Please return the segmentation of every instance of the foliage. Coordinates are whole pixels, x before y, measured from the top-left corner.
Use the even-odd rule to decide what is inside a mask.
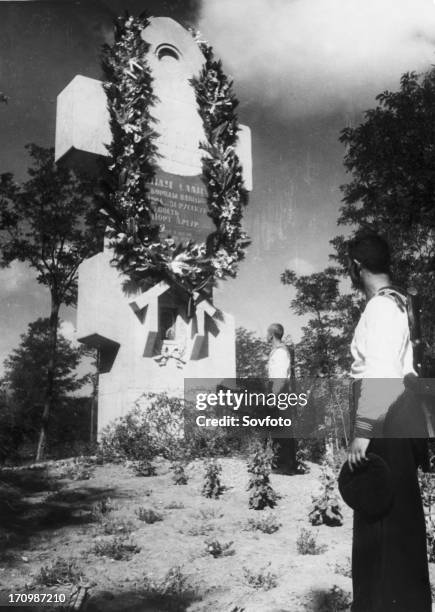
[[[247,193],[243,186],[242,169],[234,148],[237,139],[238,121],[234,111],[238,103],[232,90],[232,82],[224,75],[221,63],[214,60],[212,49],[202,41],[197,42],[205,57],[205,65],[198,78],[192,80],[207,140],[201,146],[205,152],[203,159],[203,173],[208,193],[209,213],[217,228],[205,244],[177,244],[173,238],[160,236],[149,194],[149,184],[155,174],[157,151],[155,143],[156,134],[153,128],[152,108],[156,101],[152,86],[152,74],[146,58],[150,46],[141,36],[141,31],[149,25],[148,17],[143,14],[138,17],[124,16],[116,20],[114,43],[103,47],[104,88],[107,95],[113,143],[108,147],[107,178],[102,184],[101,204],[107,223],[107,234],[114,252],[113,264],[128,278],[127,285],[144,288],[148,285],[163,280],[182,287],[190,293],[214,282],[215,277],[235,276],[238,261],[243,258],[248,241],[241,227],[242,209],[247,202]]]
[[[308,459],[309,453],[308,449],[302,444],[300,440],[297,441],[296,462],[296,474],[306,474],[310,471],[306,461]]]
[[[232,547],[233,543],[232,541],[228,542],[220,542],[216,539],[206,542],[206,552],[215,558],[227,556],[231,556],[235,554],[235,550]]]
[[[352,575],[351,560],[348,556],[345,563],[341,562],[337,562],[335,566],[335,573],[351,579]]]
[[[74,584],[83,580],[84,578],[84,573],[78,566],[75,560],[69,560],[59,557],[49,566],[42,566],[34,579],[34,585],[36,585],[51,587],[59,585],[65,585]]]
[[[279,530],[282,525],[274,514],[270,513],[260,518],[249,518],[247,523],[244,529],[248,531],[260,531],[263,533],[270,534],[274,533]]]
[[[175,510],[180,509],[184,509],[185,507],[183,503],[181,502],[173,501],[171,502],[165,506],[165,509],[173,509]]]
[[[41,416],[46,395],[47,373],[50,366],[51,352],[49,341],[51,332],[49,319],[40,318],[28,325],[27,333],[21,335],[21,341],[18,347],[14,349],[4,363],[5,370],[1,385],[4,390],[0,403],[0,421],[3,425],[0,436],[10,436],[10,442],[6,439],[3,448],[5,459],[11,451],[16,453],[21,442],[26,441],[34,445],[41,422]],[[70,341],[59,334],[57,339],[56,358],[53,374],[51,397],[54,403],[51,420],[47,432],[49,449],[71,440],[71,433],[66,427],[70,424],[71,429],[75,426],[75,439],[88,438],[89,434],[88,424],[89,418],[82,412],[88,413],[87,398],[73,398],[72,393],[79,391],[88,380],[88,376],[78,377],[76,369],[83,355],[83,350],[72,345]]]
[[[152,523],[163,521],[163,515],[155,510],[149,508],[139,507],[135,512],[139,520],[140,520],[148,524],[154,524]]]
[[[101,525],[102,531],[105,535],[129,534],[135,530],[135,526],[133,522],[125,519],[110,517],[104,518]]]
[[[195,588],[191,583],[190,579],[183,572],[181,566],[175,566],[168,571],[164,578],[158,581],[147,576],[144,577],[143,588],[145,592],[147,601],[152,601],[158,604],[160,609],[169,610],[172,612],[183,612],[188,608],[190,604],[199,599]]]
[[[267,507],[274,508],[277,502],[278,496],[270,484],[270,476],[274,454],[271,440],[269,438],[266,443],[257,439],[253,443],[247,465],[248,472],[250,473],[250,479],[248,485],[248,491],[250,491],[249,500],[249,507],[258,510],[262,510]]]
[[[202,495],[208,498],[212,498],[216,499],[220,497],[225,490],[225,488],[221,483],[222,466],[214,459],[209,459],[207,460],[205,465],[204,482],[202,490]]]
[[[126,460],[141,461],[152,461],[158,454],[169,458],[179,451],[183,429],[183,400],[171,397],[165,393],[157,394],[147,393],[139,398],[132,410],[106,427],[102,432],[100,444],[100,453],[105,461],[122,461]]]
[[[186,485],[188,482],[188,477],[185,471],[185,464],[180,461],[175,463],[171,466],[172,474],[172,479],[175,485]]]
[[[145,459],[146,460],[139,460],[133,462],[132,466],[131,466],[136,476],[143,477],[148,477],[156,475],[156,468],[149,460]]]
[[[325,551],[327,547],[325,545],[319,546],[317,542],[316,537],[310,530],[303,528],[300,532],[297,539],[296,543],[299,554],[306,555],[316,555],[321,554]]]
[[[91,511],[92,520],[95,522],[100,522],[104,521],[107,516],[111,511],[115,509],[115,507],[111,499],[108,497],[104,498],[93,504]]]
[[[322,488],[318,496],[313,497],[313,506],[308,518],[311,524],[316,526],[324,524],[331,527],[340,526],[343,524],[343,516],[341,511],[341,507],[336,490],[336,478],[334,473],[328,464],[324,462],[322,469],[320,481]]]
[[[269,572],[266,573],[264,568],[258,572],[253,571],[248,568],[244,567],[243,570],[245,583],[255,589],[267,591],[275,588],[278,584],[277,578],[276,574]]]
[[[424,306],[422,316],[423,334],[432,353],[435,345],[435,298],[432,288],[435,276],[435,184],[433,180],[435,128],[434,124],[435,84],[435,68],[423,74],[406,73],[402,76],[399,90],[394,92],[385,91],[377,96],[377,106],[367,111],[362,124],[354,128],[347,128],[342,131],[340,140],[346,146],[345,167],[351,177],[350,182],[342,187],[343,202],[338,223],[356,228],[370,228],[385,236],[392,250],[393,260],[393,274],[396,284],[403,287],[414,285],[420,292]],[[339,236],[333,242],[340,262],[344,264],[343,237]]]
[[[54,163],[54,153],[52,149],[46,149],[33,144],[27,146],[33,164],[28,171],[29,179],[20,186],[15,182],[12,174],[8,173],[0,175],[0,237],[1,265],[8,266],[14,261],[26,262],[36,273],[37,281],[48,288],[50,295],[50,330],[48,346],[50,358],[47,365],[43,414],[36,460],[41,460],[44,453],[46,431],[50,414],[55,405],[53,390],[57,352],[57,335],[60,306],[75,304],[77,296],[77,270],[82,261],[99,250],[102,244],[102,236],[97,227],[92,202],[92,185],[90,181],[76,175],[66,168]]]
[[[98,541],[94,544],[93,552],[98,556],[103,556],[108,557],[114,560],[127,560],[131,559],[132,555],[140,552],[140,547],[133,542],[128,540],[123,536],[115,536],[110,539]]]
[[[209,523],[203,523],[198,525],[198,524],[194,525],[187,531],[187,535],[192,536],[203,536],[207,535],[214,530],[214,526]]]
[[[329,591],[321,593],[316,604],[316,609],[319,612],[344,612],[348,610],[351,602],[351,598],[349,594],[335,584]]]
[[[236,370],[237,378],[256,378],[260,379],[266,377],[266,370],[267,356],[270,349],[268,343],[255,335],[253,332],[241,327],[236,328]]]

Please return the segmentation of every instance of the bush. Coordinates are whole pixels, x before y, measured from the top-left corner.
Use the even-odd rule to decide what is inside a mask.
[[[51,566],[42,566],[34,579],[34,586],[42,586],[51,587],[59,585],[66,585],[78,583],[84,579],[84,573],[78,566],[75,560],[67,560],[59,556]]]
[[[336,478],[334,473],[326,462],[322,467],[322,472],[320,480],[322,487],[321,493],[317,496],[313,498],[313,506],[308,518],[311,524],[316,526],[324,524],[331,527],[343,525],[343,516],[341,511],[341,507],[336,490]]]
[[[94,522],[102,522],[107,515],[113,510],[115,509],[111,499],[108,497],[100,500],[93,505],[91,511],[91,517]]]
[[[316,537],[310,530],[306,529],[302,529],[300,532],[296,542],[298,553],[304,555],[316,555],[321,554],[325,552],[327,548],[325,545],[319,546],[317,543]]]
[[[236,553],[232,547],[234,541],[226,542],[228,543],[220,542],[217,540],[211,540],[206,542],[206,552],[211,555],[215,558],[234,555]]]
[[[180,509],[184,509],[185,507],[183,503],[181,502],[171,501],[173,502],[171,502],[165,506],[165,509],[173,509],[175,510]]]
[[[125,534],[129,534],[135,530],[135,526],[133,522],[128,520],[122,519],[108,518],[102,522],[102,530],[104,534],[108,535]]]
[[[158,604],[159,610],[162,609],[174,612],[183,612],[195,601],[200,599],[196,592],[195,587],[191,584],[189,579],[183,572],[181,567],[177,566],[170,569],[161,581],[157,581],[145,576],[143,587],[145,592],[146,600],[154,602]]]
[[[163,521],[163,515],[151,509],[140,507],[135,512],[139,520],[140,520],[148,524],[152,524],[156,522]]]
[[[267,514],[269,515],[259,518],[250,518],[247,523],[244,529],[247,531],[255,531],[257,530],[267,534],[271,534],[277,532],[282,525],[278,520],[276,516],[272,514]]]
[[[419,474],[419,478],[422,500],[425,512],[426,530],[427,547],[428,561],[432,563],[435,562],[435,481],[434,474],[430,473],[426,474]]]
[[[109,540],[95,542],[93,551],[96,555],[108,557],[115,560],[130,560],[133,555],[139,553],[141,548],[131,541],[127,541],[124,537],[116,536]]]
[[[174,484],[179,485],[186,485],[188,482],[188,477],[185,471],[185,466],[183,462],[177,460],[171,467],[172,473],[173,471],[172,478]]]
[[[222,467],[217,461],[213,459],[208,459],[205,466],[204,482],[202,490],[202,495],[208,498],[212,498],[216,499],[220,497],[226,488],[221,484],[220,476],[222,472]]]
[[[351,598],[349,594],[335,584],[330,590],[321,594],[318,598],[315,609],[319,612],[344,612],[348,610],[351,603]]]
[[[214,526],[209,523],[202,523],[204,524],[196,525],[193,526],[187,531],[187,535],[192,536],[203,536],[207,535],[214,530]]]
[[[139,461],[135,461],[131,466],[131,467],[137,477],[150,477],[156,475],[156,469],[149,460],[141,460]]]
[[[337,562],[335,566],[335,573],[343,576],[349,578],[353,577],[352,576],[351,561],[349,557],[348,556],[345,563],[341,563]]]
[[[183,413],[184,401],[179,398],[173,398],[164,393],[159,394],[147,393],[139,398],[130,412],[107,426],[102,433],[100,445],[100,453],[104,461],[122,461],[126,460],[139,461],[150,461],[158,455],[170,458],[179,451],[179,447],[183,439],[184,424]]]
[[[277,502],[278,496],[270,484],[270,476],[274,455],[272,443],[270,438],[265,445],[261,440],[255,440],[252,445],[250,455],[247,466],[248,471],[251,475],[248,485],[248,491],[250,491],[249,500],[249,507],[257,510],[261,510],[267,507],[275,507]]]
[[[243,569],[245,582],[250,586],[255,589],[267,591],[272,589],[276,587],[278,583],[276,574],[269,572],[265,573],[264,569],[258,572],[254,572],[244,567]]]

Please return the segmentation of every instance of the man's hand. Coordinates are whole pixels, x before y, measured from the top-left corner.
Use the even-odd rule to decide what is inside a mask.
[[[371,439],[366,438],[362,438],[356,437],[351,443],[348,450],[348,464],[351,471],[353,471],[353,468],[361,464],[362,462],[367,460],[366,455],[366,451]]]

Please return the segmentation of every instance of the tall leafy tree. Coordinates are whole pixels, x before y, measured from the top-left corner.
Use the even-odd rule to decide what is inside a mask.
[[[360,126],[343,129],[340,140],[347,147],[344,162],[346,168],[352,179],[342,187],[343,201],[338,223],[355,229],[370,228],[384,235],[392,248],[394,265],[393,271],[396,282],[404,287],[411,284],[418,288],[423,298],[423,327],[428,344],[434,347],[435,335],[435,293],[433,289],[435,272],[435,68],[424,74],[407,73],[402,76],[399,90],[395,92],[385,91],[377,97],[378,106],[367,111]],[[333,242],[339,261],[344,262],[344,236],[338,236]]]
[[[96,230],[90,182],[77,176],[71,171],[55,164],[53,150],[32,144],[27,147],[33,164],[28,171],[29,179],[22,184],[17,184],[10,173],[0,175],[0,235],[1,265],[6,266],[15,260],[26,262],[35,271],[37,281],[46,287],[50,294],[50,310],[48,344],[49,358],[46,370],[41,428],[36,456],[37,460],[43,457],[49,416],[55,404],[55,380],[59,314],[61,305],[75,305],[77,296],[77,270],[83,260],[101,248],[101,233]]]

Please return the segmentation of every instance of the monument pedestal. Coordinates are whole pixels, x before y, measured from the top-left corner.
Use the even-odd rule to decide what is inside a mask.
[[[211,302],[205,299],[198,303],[192,316],[188,318],[188,297],[162,281],[144,293],[127,297],[122,289],[122,281],[117,270],[110,265],[111,254],[108,249],[83,262],[79,270],[79,297],[77,317],[77,330],[79,340],[88,346],[99,350],[99,371],[98,432],[114,419],[127,413],[144,392],[166,392],[170,395],[182,397],[184,393],[184,378],[235,378],[235,332],[234,317],[217,309]]]

